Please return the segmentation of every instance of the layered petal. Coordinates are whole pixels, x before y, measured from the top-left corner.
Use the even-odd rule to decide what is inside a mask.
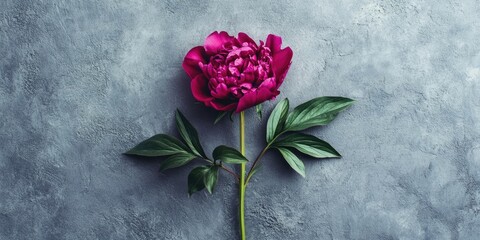
[[[278,88],[276,80],[273,78],[267,78],[269,79],[265,79],[260,85],[259,88],[266,88],[272,90],[274,90]]]
[[[254,45],[252,46],[258,47],[255,41],[252,39],[246,34],[242,32],[238,33],[238,38],[237,38],[241,44],[245,43],[249,43]]]
[[[192,48],[186,55],[182,64],[182,66],[185,71],[189,76],[192,80],[197,74],[202,73],[202,69],[199,67],[199,63],[206,63],[206,53],[204,47],[200,46],[199,46]]]
[[[222,111],[234,110],[240,112],[266,101],[274,98],[280,93],[278,89],[282,83],[288,71],[293,55],[291,48],[281,49],[282,38],[272,34],[268,36],[265,43],[261,41],[259,45],[245,33],[240,32],[237,37],[233,37],[224,32],[214,32],[206,38],[204,46],[194,48],[188,52],[182,65],[185,70],[192,80],[191,84],[192,92],[196,100],[203,102],[207,106]]]
[[[214,99],[210,94],[210,92],[208,86],[208,79],[205,78],[203,74],[199,74],[191,80],[191,87],[192,93],[195,99],[202,102],[210,102]]]
[[[266,40],[265,46],[269,48],[272,52],[272,54],[274,54],[279,51],[281,50],[282,40],[282,38],[278,36],[271,34],[269,34]]]
[[[263,102],[271,99],[278,95],[278,91],[273,91],[273,92],[269,89],[265,87],[263,87],[250,92],[245,94],[244,96],[240,98],[238,105],[235,111],[236,112],[238,113]]]
[[[228,34],[227,32],[223,31],[219,33],[216,31],[212,33],[206,38],[204,45],[205,51],[206,49],[207,54],[212,55],[217,54],[224,44],[232,41],[233,37]]]
[[[273,55],[272,68],[273,71],[276,78],[277,83],[278,87],[283,81],[287,73],[290,66],[293,55],[293,52],[290,47],[288,47],[284,49],[277,52]]]
[[[216,89],[212,89],[210,92],[212,96],[218,99],[222,99],[227,98],[230,92],[226,84],[224,83],[220,83],[214,88]]]

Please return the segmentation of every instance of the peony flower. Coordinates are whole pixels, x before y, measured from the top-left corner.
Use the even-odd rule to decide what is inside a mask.
[[[182,66],[191,79],[191,88],[194,98],[208,106],[220,111],[231,111],[240,112],[263,102],[274,98],[280,93],[278,89],[285,78],[289,68],[293,54],[292,50],[288,47],[281,49],[282,39],[278,36],[269,34],[265,42],[261,41],[259,45],[246,34],[241,32],[236,38],[223,31],[219,33],[215,31],[206,38],[204,45],[192,48],[185,57]]]

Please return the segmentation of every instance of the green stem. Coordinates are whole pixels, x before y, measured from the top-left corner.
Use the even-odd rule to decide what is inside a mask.
[[[287,131],[285,130],[278,134],[267,144],[257,157],[253,163],[249,171],[248,172],[247,177],[245,183],[245,188],[253,174],[253,170],[264,155],[271,146],[279,136],[280,136]]]
[[[240,198],[239,214],[240,222],[240,228],[241,240],[246,240],[245,221],[245,180],[246,164],[241,164],[240,180],[239,184]],[[245,154],[245,121],[244,112],[240,112],[240,151],[244,156]]]
[[[230,169],[229,168],[222,165],[219,165],[221,169],[222,169],[229,173],[233,176],[234,176],[237,182],[239,182],[239,176],[234,172]]]

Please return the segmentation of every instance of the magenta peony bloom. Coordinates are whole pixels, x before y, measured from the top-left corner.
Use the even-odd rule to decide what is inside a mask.
[[[265,44],[262,40],[258,46],[246,33],[239,33],[237,39],[223,31],[219,33],[215,31],[206,38],[204,45],[192,48],[185,57],[182,66],[191,79],[191,87],[193,95],[197,100],[202,102],[207,106],[212,107],[217,110],[224,111],[234,110],[239,112],[276,97],[279,93],[278,89],[286,76],[290,65],[293,54],[292,50],[288,47],[281,49],[282,39],[278,36],[270,34],[267,38]]]

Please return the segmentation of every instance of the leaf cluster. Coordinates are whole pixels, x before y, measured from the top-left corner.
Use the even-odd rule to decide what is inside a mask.
[[[266,134],[266,146],[253,163],[247,175],[246,184],[259,168],[258,163],[268,149],[276,149],[282,156],[291,168],[304,177],[306,176],[304,162],[297,156],[297,152],[319,159],[341,157],[339,153],[328,143],[314,136],[300,132],[313,127],[327,125],[342,111],[352,105],[354,101],[348,98],[338,97],[319,97],[304,103],[289,111],[289,99],[284,99],[277,104],[271,113],[267,121]],[[234,148],[223,145],[218,146],[214,149],[211,159],[206,155],[196,129],[178,109],[175,115],[176,126],[181,139],[164,134],[158,134],[140,143],[124,154],[148,157],[165,157],[160,166],[161,171],[184,166],[196,159],[207,163],[192,169],[188,176],[188,191],[189,195],[205,189],[212,194],[218,181],[219,169],[223,169],[240,180],[239,176],[224,164],[242,164],[248,161],[239,151]],[[217,117],[216,122],[220,120],[230,112],[224,112]],[[261,118],[262,107],[257,105],[256,111]]]
[[[244,163],[248,161],[242,154],[235,149],[227,146],[222,145],[215,148],[213,152],[213,160],[207,157],[202,146],[196,129],[185,117],[178,109],[175,116],[177,129],[182,140],[165,134],[158,134],[140,143],[124,154],[131,155],[149,157],[167,157],[161,162],[160,171],[164,171],[170,169],[185,166],[193,160],[198,159],[207,162],[207,164],[199,166],[193,169],[188,176],[188,191],[189,195],[201,190],[205,189],[209,192],[212,193],[217,183],[218,177],[218,170],[223,169],[228,171],[229,169],[223,165],[224,163],[235,164]],[[234,174],[231,170],[230,173]]]
[[[305,168],[303,163],[292,150],[295,150],[316,159],[341,157],[341,155],[328,143],[312,135],[298,132],[313,127],[327,125],[342,111],[354,103],[353,99],[341,97],[318,97],[302,104],[296,107],[289,113],[289,99],[284,99],[277,104],[271,113],[267,122],[266,137],[267,145],[266,149],[273,148],[277,149],[286,161],[296,172],[305,177]]]

